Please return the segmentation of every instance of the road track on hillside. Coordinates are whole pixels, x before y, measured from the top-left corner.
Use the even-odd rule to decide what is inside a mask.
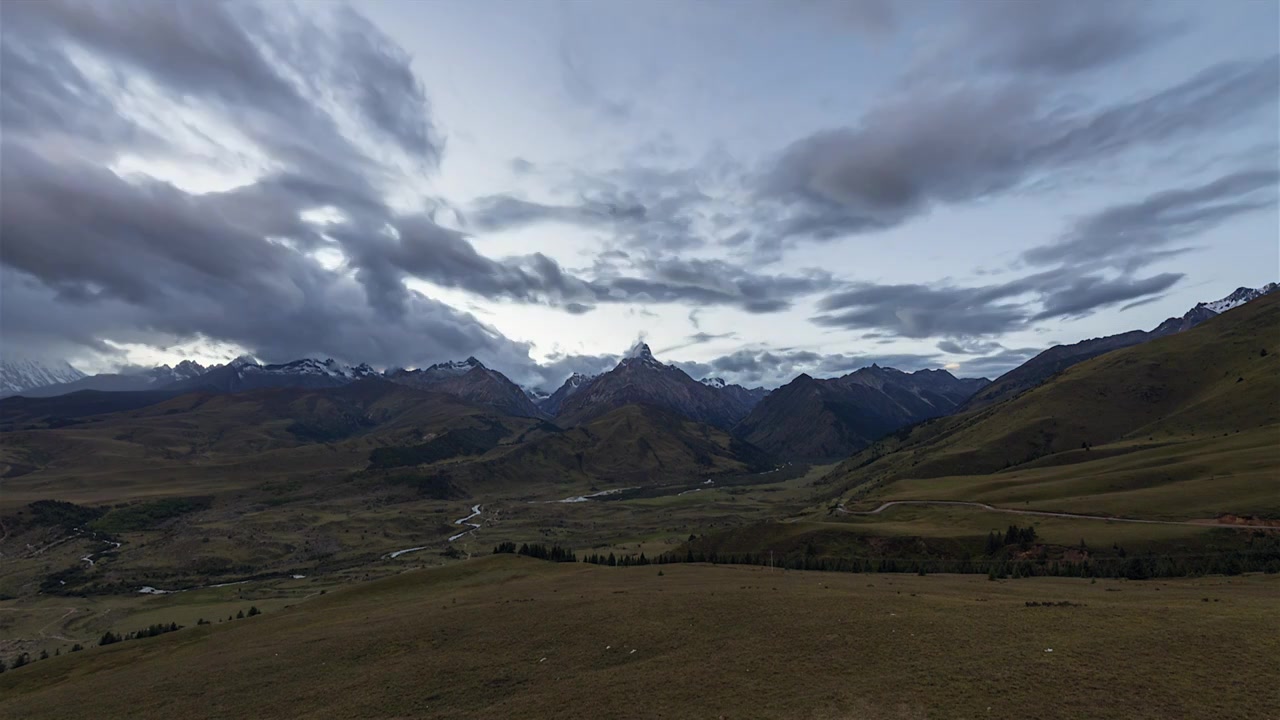
[[[984,503],[967,501],[919,500],[897,500],[884,502],[878,507],[869,511],[854,511],[846,509],[842,503],[837,507],[837,511],[844,514],[858,516],[877,515],[892,507],[903,505],[926,506],[947,506],[972,507],[988,511],[1020,515],[1130,523],[1185,526],[1208,528],[1254,529],[1263,530],[1280,530],[1278,526],[1223,523],[1212,520],[1180,521],[1155,520],[1045,511],[1030,510],[999,507]]]

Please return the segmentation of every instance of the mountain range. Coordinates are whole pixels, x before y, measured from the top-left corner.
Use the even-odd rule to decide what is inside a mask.
[[[730,429],[750,411],[741,395],[722,386],[716,387],[695,380],[677,367],[662,363],[655,358],[647,344],[641,342],[632,347],[614,369],[581,384],[563,399],[556,417],[571,426],[593,419],[625,405],[640,404],[665,408],[687,418],[723,429]]]
[[[140,409],[186,393],[231,394],[287,388],[323,391],[371,382],[391,392],[396,385],[429,392],[424,397],[450,396],[472,407],[492,409],[505,416],[552,422],[561,429],[587,426],[630,405],[652,408],[652,413],[632,417],[631,426],[652,427],[661,417],[675,417],[709,426],[779,460],[821,461],[848,457],[889,434],[929,419],[977,410],[1010,401],[1087,359],[1182,332],[1276,290],[1275,283],[1257,289],[1241,288],[1221,300],[1199,304],[1179,318],[1170,318],[1151,331],[1137,331],[1050,348],[991,383],[983,378],[958,378],[943,370],[923,370],[911,373],[873,365],[837,378],[798,377],[774,391],[738,386],[713,377],[696,380],[676,366],[659,361],[645,343],[636,343],[612,370],[594,376],[572,374],[554,393],[525,389],[473,357],[412,370],[395,368],[382,373],[367,365],[349,366],[333,360],[304,359],[282,364],[263,364],[248,355],[210,368],[191,361],[134,372],[84,376],[67,364],[5,363],[7,388],[40,381],[46,383],[0,402],[0,425],[8,429],[37,426],[57,427],[87,416]]]
[[[1109,352],[1188,330],[1222,313],[1276,291],[1280,285],[1270,283],[1260,288],[1254,289],[1242,287],[1220,300],[1199,303],[1180,317],[1168,318],[1151,331],[1137,330],[1115,335],[1090,339],[1067,345],[1059,345],[1049,348],[1018,367],[999,377],[988,386],[972,396],[960,409],[964,411],[981,408],[1011,399],[1041,384],[1053,376],[1076,364]]]
[[[765,397],[735,429],[742,438],[783,459],[819,460],[845,458],[890,432],[926,419],[949,414],[974,393],[988,384],[986,378],[960,379],[943,370],[925,370],[909,373],[873,365],[838,378],[816,379],[804,374]]]

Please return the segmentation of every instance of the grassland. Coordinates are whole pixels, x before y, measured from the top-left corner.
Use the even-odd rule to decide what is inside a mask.
[[[367,582],[270,609],[265,615],[52,658],[0,676],[0,715],[25,718],[320,717],[473,717],[1118,718],[1269,718],[1280,705],[1279,643],[1274,614],[1280,576],[1258,576],[1139,583],[1041,578],[993,583],[975,576],[875,576],[690,565],[630,568],[559,565],[523,558],[489,557]],[[1027,602],[1072,604],[1030,608]]]

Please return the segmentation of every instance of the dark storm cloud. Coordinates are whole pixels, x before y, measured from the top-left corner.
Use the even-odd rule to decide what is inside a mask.
[[[1094,109],[1072,111],[1056,106],[1046,85],[1023,80],[969,84],[904,93],[868,111],[856,126],[822,131],[796,141],[784,150],[760,178],[757,192],[764,206],[762,217],[771,226],[760,236],[766,243],[793,236],[827,239],[891,227],[927,211],[933,205],[969,202],[1009,191],[1048,173],[1074,169],[1087,162],[1188,137],[1245,120],[1257,110],[1274,106],[1280,79],[1276,56],[1256,60],[1221,63],[1165,90]]]
[[[577,315],[605,302],[678,302],[737,306],[754,313],[785,309],[796,295],[829,290],[833,281],[822,274],[765,277],[731,265],[648,261],[637,274],[612,271],[599,278],[580,278],[541,253],[495,259],[477,253],[468,235],[437,223],[431,211],[398,213],[385,204],[384,195],[438,160],[444,144],[433,129],[426,94],[410,68],[411,58],[365,19],[349,10],[327,6],[315,14],[282,4],[124,2],[108,4],[62,1],[3,4],[2,207],[5,336],[31,344],[78,345],[104,351],[104,338],[172,343],[194,337],[243,345],[266,359],[288,359],[309,353],[393,365],[411,365],[473,353],[498,367],[528,369],[527,345],[509,341],[477,320],[406,287],[411,277],[489,298],[557,306]],[[271,170],[232,191],[197,193],[142,176],[123,179],[105,165],[125,153],[182,163],[192,151],[141,126],[133,113],[140,83],[148,83],[165,103],[239,132]],[[679,174],[625,171],[642,190],[633,194],[614,180],[582,180],[583,206],[575,211],[511,202],[493,203],[491,226],[561,212],[572,222],[609,223],[671,247],[690,244],[692,218],[681,216],[694,189],[688,181],[667,187]],[[339,250],[344,264],[329,271],[310,254],[318,250]],[[302,213],[319,208],[335,211],[340,220],[323,225],[302,220]],[[212,155],[226,151],[226,138],[194,128]],[[86,75],[92,62],[113,72]],[[607,261],[631,260],[618,250]]]
[[[41,2],[3,4],[3,144],[0,168],[0,232],[4,239],[3,324],[6,342],[29,348],[112,350],[103,340],[161,345],[201,338],[244,345],[265,359],[282,360],[310,354],[411,366],[459,355],[477,354],[502,367],[528,364],[528,346],[509,341],[473,317],[401,287],[388,304],[378,301],[378,271],[394,272],[395,255],[356,266],[364,284],[325,269],[305,252],[335,245],[298,215],[317,206],[334,206],[354,224],[374,225],[392,218],[375,191],[387,172],[370,157],[382,142],[420,163],[433,163],[440,150],[424,94],[408,67],[409,59],[366,21],[344,10],[323,21],[293,13],[291,8],[228,3],[110,3]],[[126,181],[101,165],[124,151],[181,158],[184,152],[139,126],[119,105],[140,78],[206,116],[232,122],[279,170],[232,192],[192,194],[164,182],[137,178]],[[371,150],[341,132],[332,105],[345,108],[356,134],[374,138]],[[113,74],[86,76],[84,58],[112,69]],[[362,244],[337,248],[358,259]]]
[[[1060,241],[1028,250],[1023,255],[1024,261],[1034,264],[1095,262],[1118,258],[1159,259],[1169,243],[1202,233],[1240,215],[1276,207],[1276,191],[1280,181],[1280,172],[1273,169],[1254,169],[1235,172],[1197,186],[1156,193],[1140,201],[1113,206],[1078,220]]]
[[[591,376],[605,372],[615,367],[621,358],[617,355],[592,355],[553,353],[543,363],[529,369],[532,375],[527,387],[539,388],[549,393],[555,392],[573,373]]]
[[[411,291],[401,298],[405,312],[392,316],[368,300],[367,290],[345,276],[325,270],[311,258],[279,243],[264,242],[261,228],[252,226],[253,213],[228,212],[231,197],[218,194],[191,196],[167,184],[153,181],[127,182],[105,170],[80,165],[58,166],[6,141],[0,172],[0,233],[4,238],[3,325],[7,342],[53,346],[80,345],[102,351],[104,337],[118,342],[167,343],[198,336],[245,345],[265,359],[284,360],[312,354],[401,365],[421,364],[462,353],[482,355],[501,365],[527,362],[527,346],[507,340],[469,316]]]

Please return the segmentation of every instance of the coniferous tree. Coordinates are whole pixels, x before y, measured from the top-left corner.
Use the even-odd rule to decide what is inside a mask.
[[[47,651],[47,649],[42,649],[41,652],[39,660],[45,660],[49,658],[50,657]]]
[[[243,609],[236,614],[236,619],[243,619],[245,616]]]

